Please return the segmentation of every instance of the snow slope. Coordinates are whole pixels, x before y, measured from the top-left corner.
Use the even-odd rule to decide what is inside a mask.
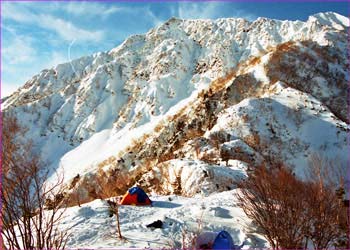
[[[337,158],[341,166],[347,166],[347,156],[349,148],[347,141],[348,132],[346,123],[338,119],[321,103],[315,98],[307,94],[286,86],[282,82],[278,82],[272,86],[273,92],[258,98],[251,98],[245,99],[241,102],[224,110],[218,119],[217,123],[209,133],[223,130],[227,132],[233,141],[239,138],[246,138],[253,137],[255,133],[259,138],[259,142],[254,146],[261,148],[259,152],[263,155],[275,156],[279,158],[283,158],[288,165],[295,167],[295,172],[300,176],[304,176],[305,166],[309,156],[315,153],[322,152],[322,156],[332,159]]]
[[[173,249],[180,248],[183,240],[182,230],[186,231],[186,235],[185,242],[192,240],[196,234],[190,232],[198,232],[227,230],[231,235],[236,244],[246,243],[244,249],[258,245],[263,247],[266,243],[265,240],[257,235],[255,236],[249,234],[246,228],[250,226],[250,221],[246,219],[243,211],[233,206],[234,191],[228,191],[206,197],[200,197],[186,198],[172,195],[168,196],[151,196],[153,203],[152,207],[120,206],[121,229],[124,240],[117,239],[116,219],[115,215],[109,217],[108,204],[102,200],[98,200],[82,205],[82,207],[74,207],[70,208],[65,212],[66,218],[61,224],[61,229],[71,228],[70,233],[76,237],[69,237],[68,244],[69,248],[77,248],[83,246],[87,248],[119,249],[132,248]],[[163,228],[159,229],[149,228],[145,226],[160,219],[163,223]],[[189,241],[187,246],[191,246]]]

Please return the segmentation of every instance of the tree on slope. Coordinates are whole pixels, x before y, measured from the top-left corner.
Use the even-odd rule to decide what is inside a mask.
[[[54,184],[50,185],[45,182],[48,176],[48,171],[44,169],[44,165],[37,155],[32,154],[32,144],[29,142],[23,142],[24,129],[20,127],[17,121],[14,117],[10,116],[5,113],[3,120],[2,147],[2,188],[1,197],[2,203],[1,216],[2,230],[1,234],[2,238],[2,249],[64,249],[67,239],[67,231],[58,230],[57,226],[62,218],[64,211],[60,206],[63,197],[55,194],[62,192],[62,178],[58,178],[58,181]]]
[[[320,178],[315,177],[315,170],[312,174],[313,178],[307,181],[303,181],[296,178],[289,168],[282,165],[268,168],[264,166],[259,167],[253,172],[249,174],[247,179],[239,184],[240,191],[237,194],[240,205],[249,218],[253,220],[274,249],[305,248],[309,240],[313,243],[316,249],[326,249],[340,237],[342,236],[339,218],[344,216],[344,211],[340,203],[336,194],[336,187],[334,183],[326,181],[326,177]]]

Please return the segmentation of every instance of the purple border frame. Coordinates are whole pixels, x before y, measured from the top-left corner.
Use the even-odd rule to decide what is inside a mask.
[[[324,2],[350,2],[347,0],[1,0],[0,2],[144,2],[142,3],[151,2],[203,2],[277,2],[281,3],[286,2],[301,2],[299,3],[308,2],[315,2],[319,3]]]
[[[234,2],[282,2],[293,2],[298,3],[308,2],[312,3],[331,2],[349,2],[348,13],[347,17],[350,18],[350,4],[349,0],[287,0],[221,0],[0,0],[0,154],[1,152],[0,159],[0,209],[2,209],[2,155],[2,136],[3,126],[2,103],[2,97],[1,99],[2,87],[1,83],[2,77],[2,15],[2,2],[130,2],[134,3],[139,2],[145,3],[150,2],[157,2],[161,3],[172,2]],[[348,167],[347,176],[350,181],[350,132],[348,132],[347,139],[347,144],[349,148],[348,160],[347,163]],[[350,87],[347,94],[348,96],[348,117],[350,121]],[[347,48],[350,53],[350,27],[347,31],[349,36],[348,37],[348,44]],[[2,234],[0,234],[0,249],[3,249],[3,245]],[[350,207],[348,207],[347,210],[348,219],[350,220]],[[348,191],[350,197],[350,183],[348,183]],[[350,240],[350,225],[348,231],[348,237]],[[125,250],[130,249],[134,250],[139,248],[124,248]],[[0,229],[2,232],[2,224],[0,220]],[[83,248],[86,249],[90,249],[92,250],[97,248]],[[110,250],[114,248],[112,248],[105,248]],[[71,248],[74,249],[82,249],[80,248]],[[350,66],[348,67],[349,71],[350,71]],[[103,247],[98,249],[104,249]],[[144,249],[143,247],[138,249]],[[263,247],[258,249],[264,249]],[[350,58],[347,59],[350,61]],[[350,81],[348,84],[350,85]],[[120,250],[121,248],[117,248]]]
[[[348,150],[347,169],[346,177],[345,178],[345,189],[347,189],[348,194],[346,198],[344,199],[350,200],[350,133],[348,130],[347,133],[347,138],[346,142]],[[348,82],[347,101],[348,121],[350,121],[350,81]],[[348,53],[350,53],[350,26],[347,30],[348,35],[347,48]],[[345,209],[347,209],[347,218],[349,222],[350,220],[350,208],[349,206]],[[350,222],[349,224],[347,233],[348,243],[350,240]],[[348,2],[348,14],[347,16],[350,20],[350,2]],[[347,58],[349,64],[348,68],[348,72],[350,72],[350,58]],[[350,247],[348,244],[348,249],[350,249]],[[350,128],[350,125],[348,125],[348,128]],[[346,180],[349,180],[348,183]]]
[[[1,95],[2,91],[2,83],[1,85],[2,79],[2,31],[2,5],[1,0],[0,1],[0,155],[0,204],[0,208],[2,211],[2,184],[3,176],[2,178],[3,173],[2,168],[3,156],[2,151],[3,153],[2,142],[3,120],[2,111],[2,99]],[[0,249],[4,249],[3,244],[3,237],[1,232],[0,234]],[[2,233],[2,221],[0,221],[0,230]]]

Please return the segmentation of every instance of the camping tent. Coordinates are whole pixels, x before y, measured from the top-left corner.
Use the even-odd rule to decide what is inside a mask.
[[[141,188],[137,187],[131,187],[123,197],[120,203],[122,205],[151,205],[152,203],[147,194]]]
[[[196,246],[195,244],[196,249],[203,249],[222,250],[240,250],[244,246],[244,242],[240,245],[235,245],[233,240],[231,236],[228,232],[223,230],[224,231],[216,232],[203,232],[197,237],[196,242]]]
[[[214,250],[228,250],[235,249],[235,247],[233,243],[233,240],[229,233],[223,230],[224,231],[219,232],[219,233],[216,237],[213,243],[213,247],[211,248]]]

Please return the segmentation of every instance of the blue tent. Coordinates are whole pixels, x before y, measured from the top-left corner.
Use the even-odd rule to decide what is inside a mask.
[[[228,250],[235,249],[235,248],[232,237],[230,235],[228,232],[223,230],[224,231],[219,232],[219,233],[216,237],[214,241],[212,249],[215,250]]]
[[[148,195],[144,192],[144,190],[138,187],[133,187],[128,190],[128,192],[132,195],[137,194],[137,201],[140,203],[144,203],[149,199]]]

